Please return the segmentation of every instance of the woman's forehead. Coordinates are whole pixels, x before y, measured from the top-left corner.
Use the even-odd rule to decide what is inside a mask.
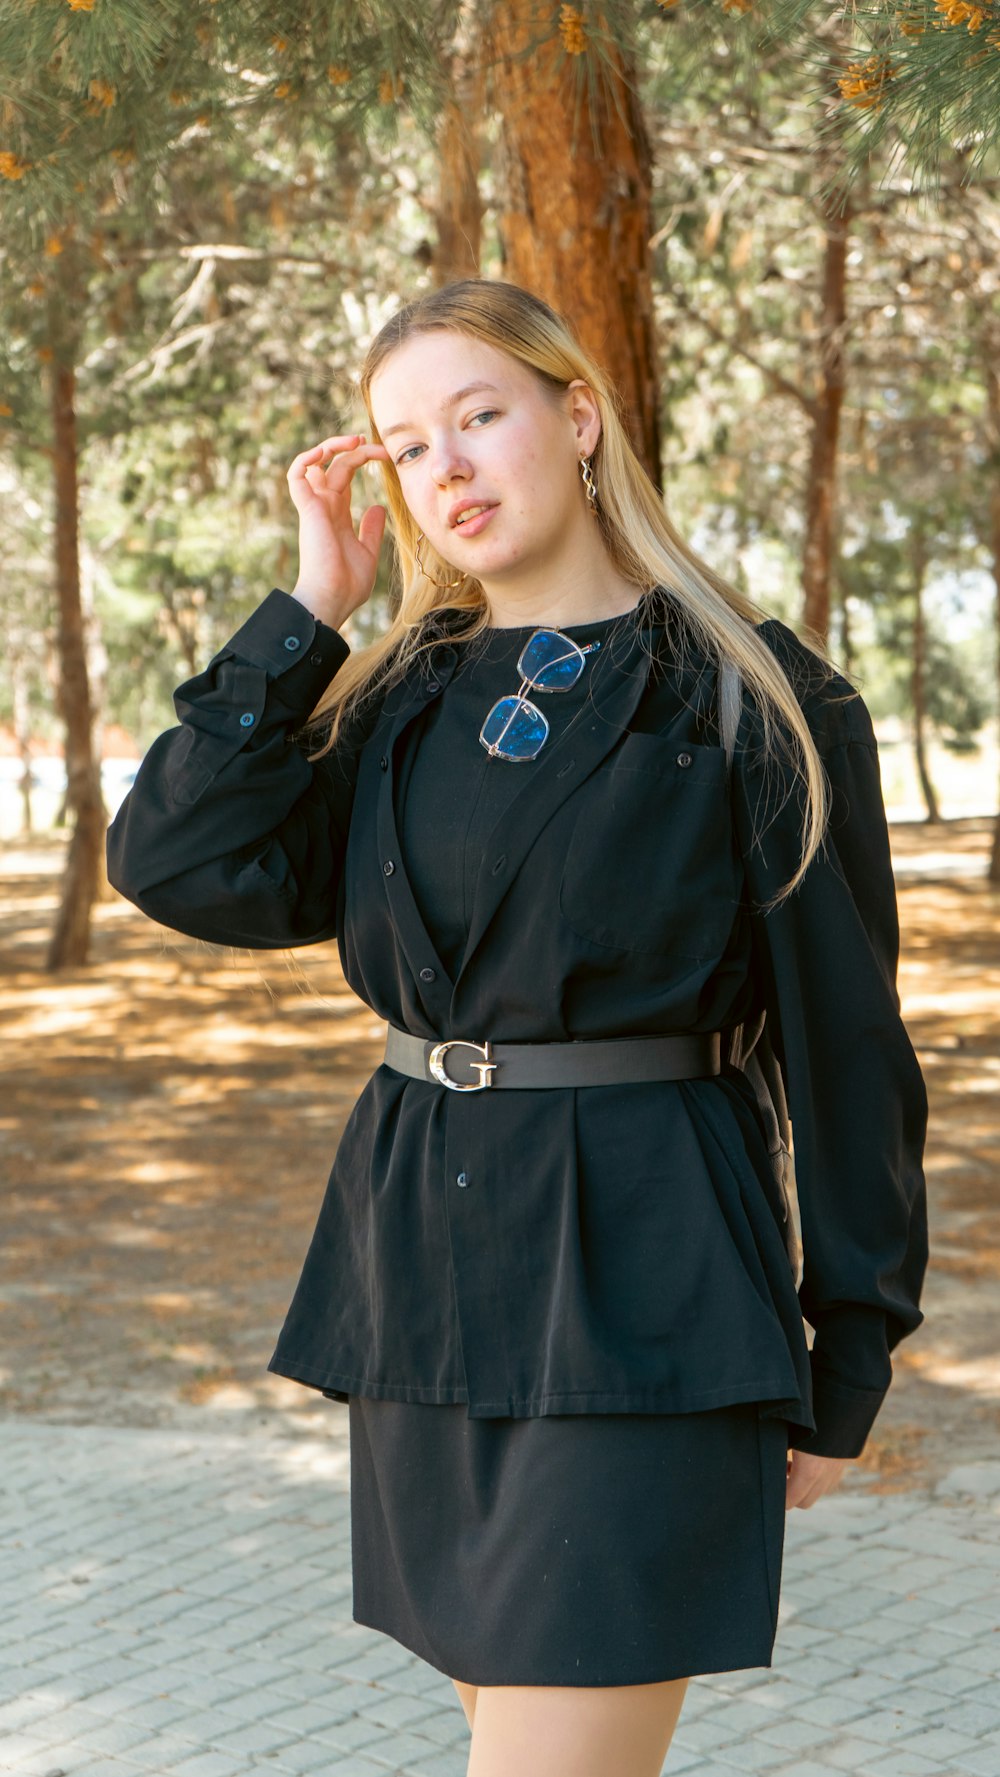
[[[485,392],[504,393],[524,386],[530,380],[524,368],[506,354],[472,337],[443,332],[414,336],[395,349],[374,374],[369,391],[372,410],[380,426],[412,421],[420,417],[437,417],[465,391],[474,392],[481,383]]]

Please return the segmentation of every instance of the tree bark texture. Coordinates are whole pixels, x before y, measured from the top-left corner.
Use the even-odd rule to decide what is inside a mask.
[[[59,352],[52,367],[51,386],[55,512],[55,569],[58,613],[59,707],[65,730],[66,798],[72,825],[60,901],[45,966],[53,971],[86,963],[89,955],[92,910],[105,881],[104,844],[107,820],[94,741],[94,712],[88,667],[85,624],[81,592],[79,552],[77,449],[74,367]]]
[[[591,86],[575,83],[577,56],[565,55],[557,31],[558,7],[533,0],[512,0],[493,9],[489,50],[494,98],[501,130],[502,191],[500,225],[507,279],[536,293],[565,316],[584,345],[597,358],[623,397],[630,441],[655,486],[661,488],[661,438],[651,262],[651,148],[635,89],[634,74],[610,49],[612,76],[594,57]]]
[[[442,113],[438,134],[439,176],[437,215],[437,245],[431,270],[437,287],[457,279],[480,276],[483,205],[479,185],[479,148],[476,125],[483,112],[482,67],[456,63],[454,71],[455,96]]]
[[[804,597],[803,626],[826,647],[829,639],[836,511],[840,425],[846,387],[847,257],[851,221],[849,208],[840,216],[826,209],[820,321],[820,365],[813,405],[812,433],[807,485],[802,577]]]

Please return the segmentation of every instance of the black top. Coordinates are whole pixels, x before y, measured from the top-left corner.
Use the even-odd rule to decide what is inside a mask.
[[[175,699],[179,723],[154,741],[108,834],[111,882],[165,925],[214,941],[271,949],[336,937],[347,983],[380,1016],[424,1037],[538,1041],[690,1030],[753,1030],[765,1011],[792,1117],[802,1273],[756,1098],[744,1072],[746,1042],[717,1076],[609,1087],[461,1093],[378,1066],[352,1109],[271,1369],[332,1392],[427,1402],[467,1402],[470,1416],[689,1411],[754,1399],[789,1420],[792,1445],[839,1457],[859,1455],[891,1379],[890,1350],[924,1319],[918,1303],[927,1259],[924,1081],[899,1012],[897,914],[874,731],[864,702],[838,673],[820,687],[795,632],[771,618],[758,631],[792,678],[833,787],[832,825],[799,890],[769,914],[761,909],[798,866],[801,810],[782,757],[765,757],[759,714],[745,695],[731,778],[714,719],[715,669],[693,644],[685,662],[645,601],[624,618],[570,628],[576,639],[596,629],[604,643],[573,690],[538,698],[553,731],[535,761],[515,765],[488,757],[477,736],[492,699],[517,688],[517,646],[532,630],[494,631],[479,658],[445,623],[432,651],[319,761],[297,730],[350,650],[345,640],[278,588]]]
[[[479,868],[492,827],[536,763],[491,757],[478,735],[495,700],[520,690],[518,659],[538,624],[491,628],[463,644],[446,695],[432,700],[422,710],[399,772],[400,844],[414,897],[449,974],[456,974],[465,946]],[[588,653],[579,679],[564,691],[529,691],[528,695],[550,724],[545,746],[551,747],[588,700],[590,672],[597,652]],[[630,624],[631,614],[559,628],[580,646],[593,642],[610,645]]]

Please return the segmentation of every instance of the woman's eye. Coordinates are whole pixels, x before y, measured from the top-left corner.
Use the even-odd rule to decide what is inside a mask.
[[[479,411],[470,418],[469,425],[473,424],[476,419],[495,417],[500,410],[488,409]],[[412,452],[423,447],[413,446],[405,450],[396,461],[397,466],[401,465],[410,457]]]

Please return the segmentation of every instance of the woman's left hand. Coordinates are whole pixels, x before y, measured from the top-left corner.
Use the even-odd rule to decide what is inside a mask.
[[[839,1459],[790,1448],[788,1452],[790,1467],[787,1474],[786,1495],[786,1511],[794,1507],[809,1508],[838,1484],[850,1458]]]

